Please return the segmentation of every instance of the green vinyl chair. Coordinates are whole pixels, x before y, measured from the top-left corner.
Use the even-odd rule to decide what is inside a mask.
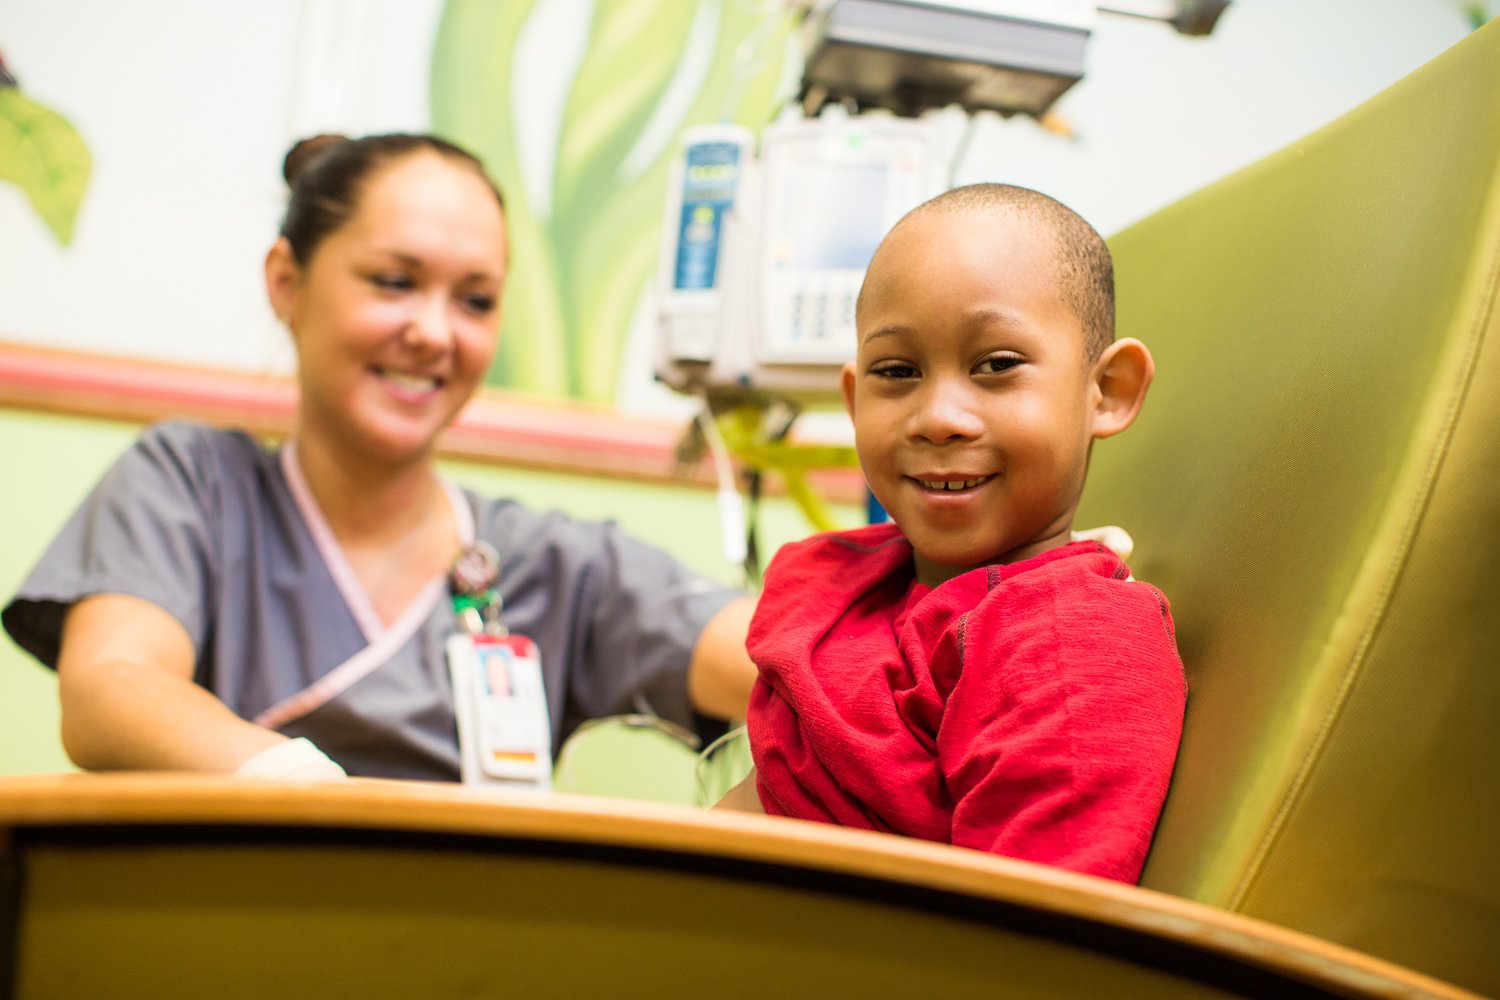
[[[1097,448],[1078,523],[1120,523],[1136,538],[1135,574],[1160,586],[1171,600],[1191,689],[1179,765],[1142,884],[1324,938],[1488,994],[1500,995],[1500,593],[1494,577],[1500,556],[1500,22],[1493,23],[1324,129],[1115,235],[1119,334],[1148,342],[1159,374],[1137,425]]]
[[[1114,235],[1120,335],[1145,339],[1158,361],[1158,378],[1136,427],[1097,448],[1078,524],[1123,524],[1135,538],[1134,572],[1162,587],[1172,601],[1191,691],[1179,766],[1142,883],[1148,887],[1301,931],[1485,993],[1500,996],[1500,631],[1489,624],[1500,597],[1488,574],[1500,560],[1500,22],[1494,23],[1326,128]]]
[[[713,806],[753,768],[746,727],[739,725],[701,748],[698,736],[666,720],[650,715],[618,715],[584,722],[560,747],[553,775],[553,790],[563,793],[704,807]]]
[[[699,753],[699,739],[695,734],[667,720],[652,715],[628,714],[591,720],[579,726],[560,746],[553,772],[553,790],[567,794],[588,795],[685,805],[695,805],[694,769]]]

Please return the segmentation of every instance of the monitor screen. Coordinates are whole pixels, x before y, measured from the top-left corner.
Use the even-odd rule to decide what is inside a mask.
[[[886,164],[867,162],[836,162],[807,160],[786,171],[780,199],[774,210],[780,215],[771,231],[776,242],[772,255],[773,267],[790,270],[864,270],[888,227],[886,207],[889,202],[890,167]]]

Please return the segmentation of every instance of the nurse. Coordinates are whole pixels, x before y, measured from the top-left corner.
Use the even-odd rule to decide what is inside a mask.
[[[390,135],[351,139],[324,136],[295,145],[283,165],[291,191],[284,224],[263,266],[269,302],[292,336],[298,358],[300,402],[293,435],[270,450],[245,433],[173,421],[149,428],[87,497],[2,614],[4,627],[21,646],[58,671],[64,748],[81,768],[190,770],[280,778],[336,778],[346,774],[456,781],[460,772],[453,694],[443,648],[457,627],[450,574],[459,554],[497,553],[498,620],[512,633],[530,637],[539,653],[552,746],[587,718],[629,711],[649,711],[686,725],[742,716],[755,671],[743,649],[752,600],[696,577],[664,553],[603,524],[580,522],[469,492],[445,480],[435,468],[434,442],[480,385],[496,346],[508,250],[502,198],[474,156],[434,136]]]

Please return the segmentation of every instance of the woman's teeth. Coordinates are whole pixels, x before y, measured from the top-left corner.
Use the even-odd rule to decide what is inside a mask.
[[[951,481],[936,481],[918,480],[923,487],[931,490],[948,491],[956,491],[974,487],[989,480],[990,476],[985,476],[975,479]]]
[[[437,378],[408,375],[389,371],[381,371],[382,377],[398,388],[413,392],[428,392],[437,388],[438,382]]]

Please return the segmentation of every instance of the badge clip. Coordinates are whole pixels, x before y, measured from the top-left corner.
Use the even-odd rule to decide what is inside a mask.
[[[462,631],[471,636],[488,636],[501,639],[509,634],[501,620],[503,601],[496,587],[499,578],[500,562],[498,552],[485,541],[477,541],[459,554],[450,573],[449,583],[452,594],[452,606]]]

